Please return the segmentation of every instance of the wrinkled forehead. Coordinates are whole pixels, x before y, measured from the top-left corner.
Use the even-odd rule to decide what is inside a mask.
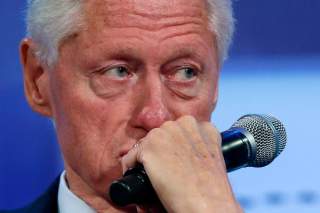
[[[126,27],[130,26],[134,27],[138,24],[142,26],[156,29],[167,23],[172,19],[182,19],[188,17],[193,17],[208,23],[207,4],[205,0],[88,0],[84,5],[84,12],[86,21],[92,26],[103,24],[105,26],[107,25],[112,27],[117,26],[121,27],[125,25]],[[185,20],[181,20],[182,23]]]

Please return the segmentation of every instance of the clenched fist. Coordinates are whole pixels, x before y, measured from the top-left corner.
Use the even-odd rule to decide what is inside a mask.
[[[139,141],[139,145],[136,146],[123,157],[122,162],[124,171],[134,166],[138,163],[142,163],[154,188],[164,208],[169,212],[201,212],[234,213],[243,212],[235,199],[227,177],[225,165],[221,150],[221,139],[220,134],[216,128],[209,122],[200,122],[191,116],[184,116],[174,121],[168,121],[164,123],[158,128],[152,129],[144,138]]]

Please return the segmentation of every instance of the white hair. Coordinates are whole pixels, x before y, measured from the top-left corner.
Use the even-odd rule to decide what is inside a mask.
[[[206,0],[208,4],[209,8],[208,7],[209,28],[214,34],[216,39],[218,52],[218,56],[221,64],[228,56],[228,52],[232,39],[234,31],[234,20],[233,15],[232,4],[231,0]]]
[[[54,65],[58,58],[58,52],[59,47],[63,40],[67,38],[73,34],[78,31],[83,21],[81,12],[82,0],[28,0],[27,19],[26,17],[27,27],[27,36],[31,38],[35,43],[37,47],[36,53],[39,58],[41,62],[46,64],[50,67]]]
[[[27,36],[33,39],[37,47],[37,51],[36,53],[41,62],[51,67],[57,62],[59,50],[59,47],[63,40],[68,38],[70,36],[79,31],[84,22],[82,14],[82,10],[83,0],[28,0],[27,19]],[[234,23],[231,0],[207,0],[209,18],[210,24],[209,28],[214,34],[217,42],[218,54],[221,63],[227,58],[229,46],[231,42],[234,29]]]

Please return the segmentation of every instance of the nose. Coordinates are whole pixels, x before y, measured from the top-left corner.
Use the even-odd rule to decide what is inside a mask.
[[[139,87],[139,91],[137,91],[135,112],[133,117],[135,126],[143,129],[149,131],[154,128],[160,127],[164,122],[170,120],[172,116],[170,115],[166,101],[164,97],[163,86],[160,77],[156,77],[152,78],[148,78],[143,82],[141,87]]]

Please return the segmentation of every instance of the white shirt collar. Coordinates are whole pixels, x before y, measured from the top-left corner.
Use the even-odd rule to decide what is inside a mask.
[[[58,192],[58,212],[61,213],[71,213],[75,212],[88,213],[95,213],[97,212],[86,203],[71,191],[69,189],[66,182],[65,175],[65,171],[60,175],[60,180]]]

